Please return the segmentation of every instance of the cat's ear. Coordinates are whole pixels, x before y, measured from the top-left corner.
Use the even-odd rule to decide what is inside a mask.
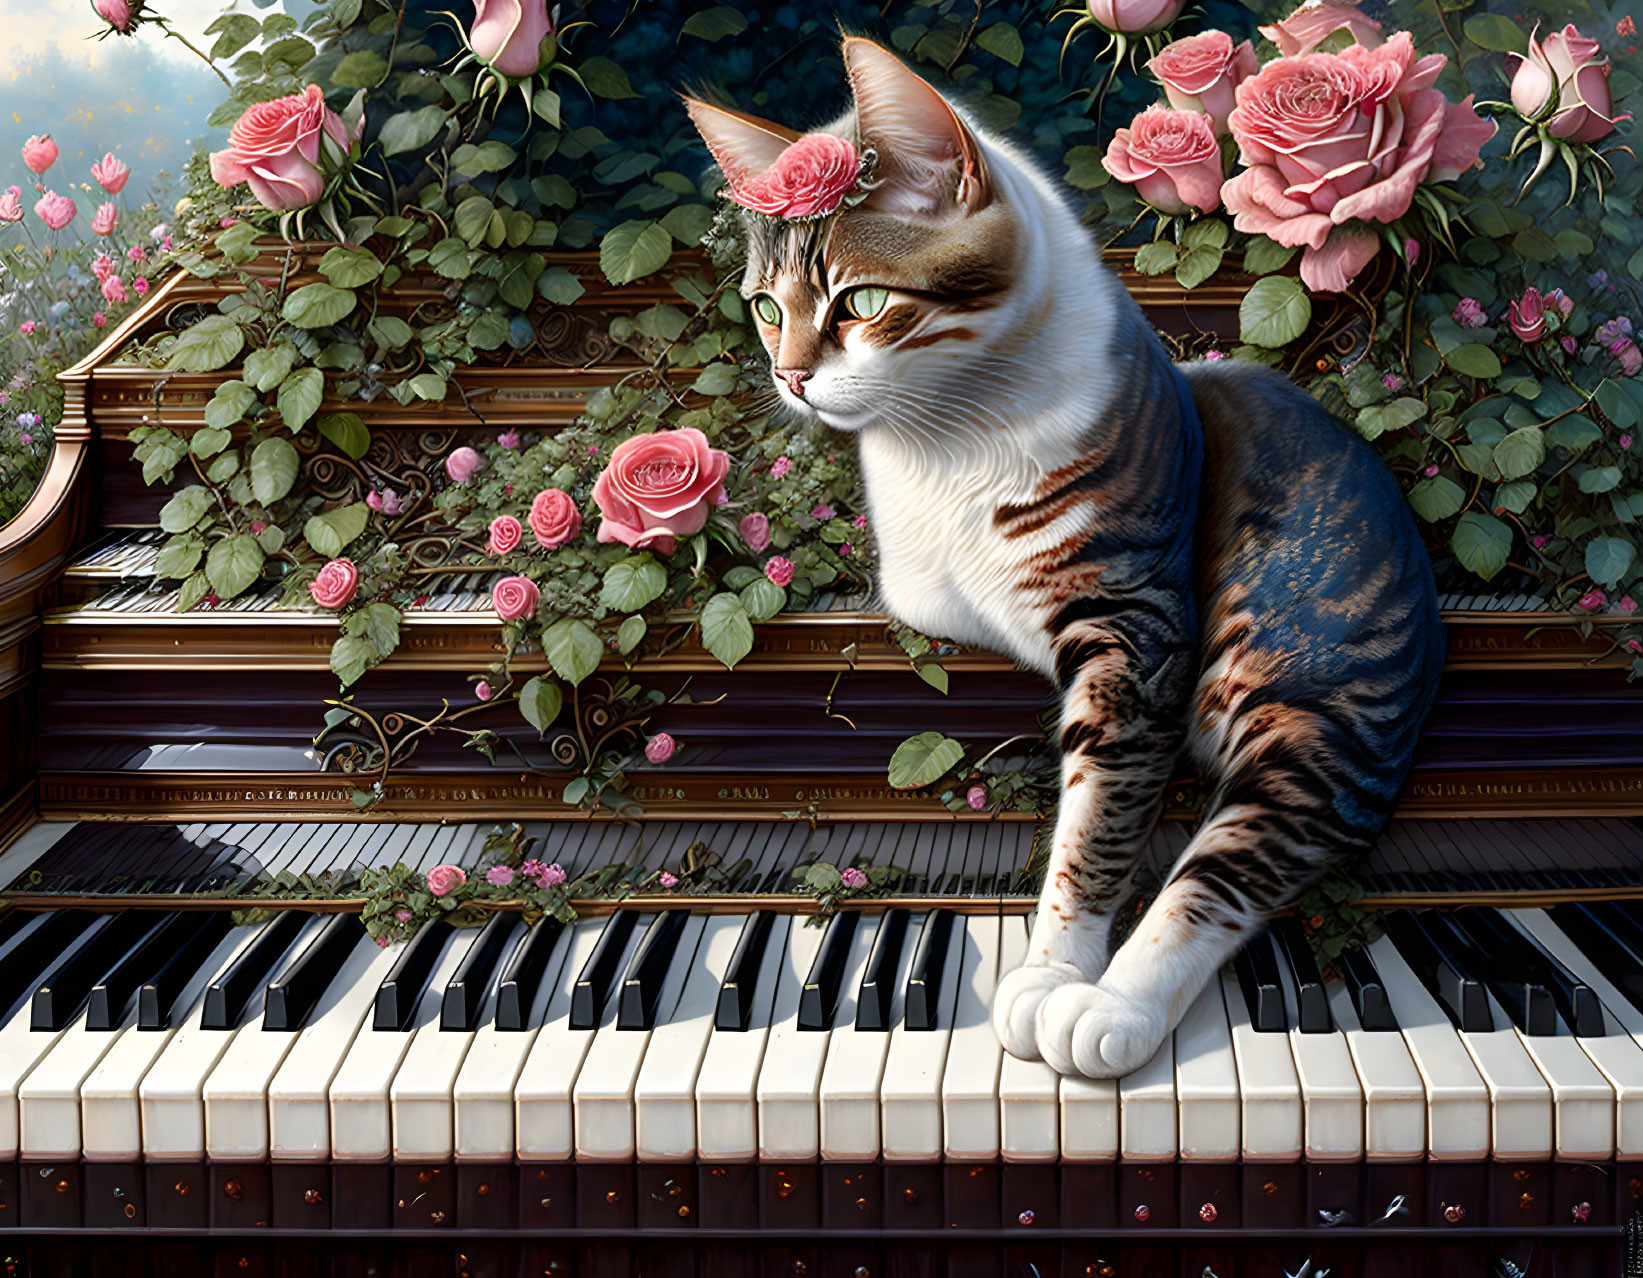
[[[975,213],[992,199],[981,148],[972,134],[944,98],[889,51],[863,37],[845,37],[841,50],[853,91],[862,146],[877,152],[880,184],[867,201],[869,206],[905,216],[935,217],[957,209]]]
[[[683,100],[687,111],[728,182],[734,186],[764,173],[800,134],[773,123],[685,96]]]

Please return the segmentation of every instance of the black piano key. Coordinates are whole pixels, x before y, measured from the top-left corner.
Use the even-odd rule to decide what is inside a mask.
[[[268,922],[232,963],[206,987],[202,1015],[202,1029],[225,1030],[236,1028],[247,1008],[255,1001],[259,1006],[267,983],[277,964],[311,917],[299,910],[285,910]]]
[[[1558,1014],[1551,991],[1539,980],[1539,974],[1530,960],[1533,949],[1515,930],[1509,937],[1499,938],[1474,911],[1462,910],[1431,922],[1437,930],[1446,925],[1460,941],[1462,948],[1452,951],[1463,969],[1487,987],[1515,1026],[1526,1035],[1549,1036],[1557,1034]]]
[[[1385,921],[1386,931],[1401,956],[1445,1011],[1453,1024],[1466,1032],[1488,1032],[1494,1029],[1486,992],[1481,982],[1461,970],[1450,955],[1436,945],[1427,930],[1414,915],[1404,912],[1388,914]]]
[[[904,1005],[904,1023],[909,1030],[927,1031],[938,1028],[938,1007],[943,987],[943,977],[952,930],[956,916],[952,910],[938,909],[930,912],[921,933],[909,972]]]
[[[1335,963],[1345,982],[1361,1027],[1367,1032],[1397,1032],[1399,1028],[1383,984],[1369,954],[1359,946],[1349,946],[1337,956]]]
[[[1264,933],[1252,939],[1235,958],[1234,967],[1250,1016],[1252,1027],[1259,1032],[1284,1032],[1288,1027],[1277,964],[1270,940]]]
[[[838,1002],[850,949],[859,918],[857,911],[846,910],[836,913],[826,926],[826,931],[802,990],[797,1028],[809,1031],[825,1031],[831,1029]]]
[[[640,943],[623,978],[618,1010],[617,1026],[618,1030],[649,1030],[655,1028],[660,994],[670,968],[678,956],[680,939],[689,916],[686,910],[668,910],[654,919]]]
[[[232,919],[227,912],[214,911],[201,915],[181,915],[181,920],[195,922],[197,927],[180,929],[180,943],[165,956],[161,968],[141,985],[137,992],[137,1026],[140,1031],[170,1028],[183,1010],[176,1005],[184,990],[198,975],[201,967],[232,929]]]
[[[135,912],[104,916],[107,922],[90,935],[46,977],[34,992],[31,1008],[31,1029],[38,1031],[59,1031],[67,1027],[85,1005],[93,988],[145,934],[154,921],[152,913]]]
[[[1643,953],[1633,952],[1597,911],[1584,903],[1553,906],[1548,912],[1550,919],[1621,994],[1639,1011],[1643,1013]]]
[[[80,944],[81,940],[98,921],[99,916],[83,911],[60,910],[40,915],[18,911],[13,912],[26,922],[36,918],[42,919],[35,927],[17,939],[0,959],[0,1025],[4,1025],[24,1002],[28,1000],[49,969],[63,961]]]
[[[1589,903],[1586,908],[1628,949],[1643,961],[1643,911],[1639,911],[1637,902],[1604,901]]]
[[[174,951],[184,938],[206,920],[200,916],[186,917],[180,914],[146,914],[149,929],[92,988],[86,1007],[88,1029],[104,1031],[116,1028],[124,1012],[139,988],[160,971],[168,954]]]
[[[1272,926],[1272,933],[1277,942],[1277,949],[1293,980],[1297,1001],[1299,1029],[1303,1034],[1333,1032],[1334,1025],[1323,980],[1310,945],[1307,941],[1299,920],[1292,916],[1276,920]]]
[[[630,910],[617,910],[610,917],[582,970],[577,976],[572,992],[572,1004],[569,1022],[571,1029],[592,1029],[597,1027],[617,979],[619,965],[638,918],[637,912]]]
[[[442,996],[440,1030],[471,1032],[478,1028],[487,992],[495,980],[498,970],[508,953],[521,919],[513,913],[497,912],[486,924],[467,952],[446,986]]]
[[[529,1028],[527,1023],[545,975],[547,964],[565,925],[556,919],[545,917],[531,927],[529,934],[513,953],[503,973],[498,993],[496,1025],[499,1030],[518,1032]]]
[[[378,988],[373,1011],[373,1029],[377,1031],[405,1032],[410,1029],[420,1000],[453,930],[443,919],[437,919],[428,923],[406,943],[406,947]]]
[[[715,1017],[715,1028],[722,1031],[744,1032],[748,1029],[757,991],[757,980],[776,918],[775,911],[760,910],[750,916],[744,925],[731,959],[718,998]]]
[[[897,976],[910,916],[909,910],[897,908],[886,911],[881,920],[858,993],[856,1024],[858,1030],[889,1031]]]
[[[1556,1009],[1556,1015],[1571,1032],[1581,1037],[1601,1037],[1604,1033],[1604,1021],[1601,1003],[1594,991],[1542,948],[1538,942],[1513,926],[1495,909],[1470,909],[1460,912],[1479,944],[1493,955],[1498,952],[1521,964],[1529,977],[1547,990]],[[1557,1033],[1555,1021],[1548,1028],[1524,1032]],[[1486,942],[1478,935],[1485,931],[1490,939]]]
[[[269,984],[264,995],[263,1029],[267,1031],[293,1031],[305,1028],[314,1010],[349,955],[367,932],[358,915],[340,912],[325,923],[315,938],[280,971]]]

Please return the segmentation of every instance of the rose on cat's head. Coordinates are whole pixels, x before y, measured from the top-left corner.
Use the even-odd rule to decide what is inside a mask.
[[[767,170],[753,177],[731,177],[727,172],[727,198],[751,211],[795,222],[828,216],[838,211],[860,180],[864,161],[852,142],[841,136],[826,132],[806,134],[790,144]]]

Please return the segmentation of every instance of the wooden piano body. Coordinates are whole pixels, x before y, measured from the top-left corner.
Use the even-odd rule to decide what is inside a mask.
[[[356,808],[347,750],[314,743],[332,620],[273,607],[273,591],[181,616],[151,577],[159,493],[133,473],[127,432],[150,413],[180,425],[199,418],[215,376],[170,376],[119,357],[215,296],[211,285],[177,276],[73,370],[55,456],[37,495],[0,541],[0,1143],[0,1246],[30,1272],[154,1272],[209,1263],[229,1273],[1336,1275],[1619,1272],[1622,1226],[1643,1203],[1643,950],[1643,696],[1596,663],[1607,646],[1509,584],[1446,586],[1451,670],[1399,819],[1360,878],[1391,927],[1340,980],[1316,984],[1291,924],[1207,992],[1153,1063],[1118,1084],[1056,1079],[1044,1066],[1004,1059],[985,1022],[989,988],[1024,953],[1034,819],[962,815],[884,782],[890,750],[916,727],[987,741],[1035,731],[1046,690],[987,653],[957,653],[946,698],[916,679],[867,598],[837,597],[769,624],[733,675],[689,642],[646,669],[657,687],[692,691],[649,723],[685,743],[670,766],[630,778],[642,813],[620,821],[563,802],[572,767],[523,772],[432,742],[394,773],[379,804]],[[576,924],[526,930],[516,914],[378,954],[338,900],[237,923],[226,916],[270,876],[385,863],[473,865],[493,822],[520,822],[565,869],[678,867],[693,844],[740,869],[674,895],[589,903]],[[610,316],[653,304],[666,283],[609,290],[588,258],[565,257],[588,290],[527,359],[471,367],[460,378],[484,424],[459,405],[355,404],[375,432],[375,463],[423,478],[463,432],[553,428],[626,369],[603,338]],[[484,575],[452,569],[408,619],[403,650],[362,682],[359,705],[388,711],[457,695],[496,642]],[[815,902],[789,892],[791,866],[859,857],[909,871],[901,896],[847,905],[826,927],[804,927]],[[1236,288],[1180,293],[1127,272],[1158,326],[1177,333],[1235,327]],[[1183,844],[1196,793],[1184,777],[1153,840],[1160,866]],[[508,979],[521,1029],[501,1027]],[[1426,908],[1460,909],[1458,932]]]

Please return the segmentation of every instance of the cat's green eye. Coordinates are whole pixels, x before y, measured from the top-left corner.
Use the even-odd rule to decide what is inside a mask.
[[[862,320],[872,319],[882,311],[888,300],[888,291],[884,288],[872,286],[863,286],[851,290],[845,294],[843,301],[844,307],[851,317]]]
[[[766,294],[759,294],[753,300],[754,310],[761,320],[770,325],[779,327],[781,323],[781,311],[779,306],[773,298]]]

